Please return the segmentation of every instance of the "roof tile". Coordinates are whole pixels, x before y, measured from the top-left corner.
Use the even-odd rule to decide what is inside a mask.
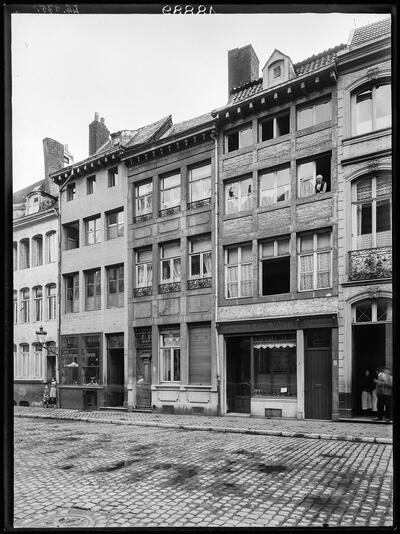
[[[41,180],[14,193],[13,196],[13,203],[16,204],[21,203],[25,201],[27,195],[31,192],[35,190],[44,190],[45,182],[45,180]]]
[[[349,47],[358,46],[368,41],[387,36],[391,34],[391,18],[390,17],[355,29],[352,35],[349,43]]]

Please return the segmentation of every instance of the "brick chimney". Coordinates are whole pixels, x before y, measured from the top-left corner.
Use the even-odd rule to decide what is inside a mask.
[[[230,94],[232,89],[240,86],[247,82],[258,79],[259,77],[259,60],[251,44],[250,44],[243,47],[234,49],[228,51],[228,97]]]
[[[67,166],[73,162],[73,158],[68,150],[68,146],[57,141],[47,137],[48,138],[43,139],[44,161],[45,179],[45,191],[55,196],[59,196],[59,188],[53,181],[49,179],[49,174],[53,173],[66,166]]]
[[[89,125],[89,156],[93,155],[109,138],[110,133],[108,129],[105,124],[105,121],[103,117],[99,120],[99,115],[96,111],[93,121]]]

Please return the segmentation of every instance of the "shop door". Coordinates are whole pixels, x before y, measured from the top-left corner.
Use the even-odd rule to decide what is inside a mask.
[[[332,418],[332,362],[331,333],[331,329],[321,329],[315,330],[305,331],[305,418],[325,420]]]
[[[151,358],[149,353],[142,353],[138,353],[137,394],[136,407],[146,409],[151,408]]]
[[[107,376],[108,390],[108,406],[123,406],[124,398],[124,349],[118,348],[120,349],[108,349],[108,372]]]
[[[250,404],[251,389],[250,378],[250,338],[240,338],[236,339],[231,339],[227,340],[227,412],[250,413],[251,409]]]

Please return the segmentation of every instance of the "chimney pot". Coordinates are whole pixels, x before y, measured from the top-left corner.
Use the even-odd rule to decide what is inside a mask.
[[[103,116],[99,122],[99,115],[96,111],[95,116],[95,120],[89,124],[89,156],[93,155],[109,138],[110,132],[105,124]]]
[[[104,117],[101,117],[100,122],[103,124],[105,124],[105,120]]]
[[[99,115],[96,111],[95,113],[94,120],[97,121],[99,121]]]

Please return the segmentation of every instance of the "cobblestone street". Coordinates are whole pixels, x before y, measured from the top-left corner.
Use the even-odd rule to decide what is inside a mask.
[[[91,422],[44,419],[15,418],[15,430],[14,527],[21,527],[160,527],[237,526],[241,527],[296,526],[392,526],[392,446],[388,444],[266,435],[209,432]]]

